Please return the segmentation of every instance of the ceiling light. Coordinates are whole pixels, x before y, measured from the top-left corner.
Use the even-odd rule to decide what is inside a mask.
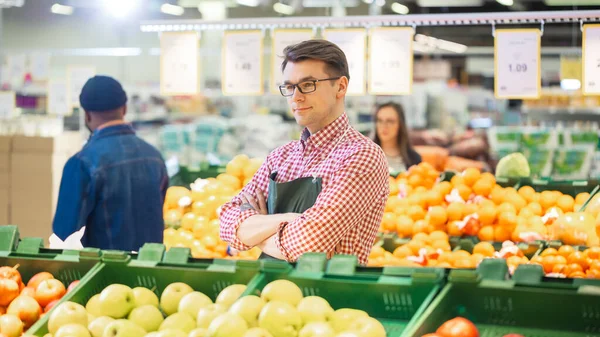
[[[468,47],[465,45],[433,37],[420,34],[415,34],[415,41],[423,45],[456,53],[464,53],[467,51]]]
[[[406,6],[397,2],[394,2],[391,6],[392,11],[399,14],[405,15],[409,13],[409,8]]]
[[[544,0],[545,5],[550,6],[594,6],[598,5],[598,0]]]
[[[185,11],[183,7],[166,3],[161,6],[161,12],[167,14],[176,16],[180,16],[184,14]]]
[[[386,2],[385,0],[376,0],[376,5],[381,7],[385,6]]]
[[[478,7],[483,5],[483,0],[447,0],[443,1],[437,0],[417,0],[417,5],[421,7]]]
[[[363,0],[364,3],[369,4],[371,4],[375,1],[373,0]]]
[[[124,18],[133,11],[137,4],[137,0],[104,0],[104,7],[107,12],[111,15],[116,18]]]
[[[284,15],[292,15],[294,12],[294,8],[291,6],[278,2],[273,5],[274,12],[275,11]]]
[[[51,12],[55,14],[64,15],[72,15],[74,11],[74,8],[71,6],[67,6],[59,4],[53,4],[51,8]]]
[[[501,4],[505,6],[511,6],[515,3],[514,2],[513,0],[495,0],[500,4]]]
[[[257,7],[260,3],[260,1],[258,0],[237,0],[237,4],[250,7]]]

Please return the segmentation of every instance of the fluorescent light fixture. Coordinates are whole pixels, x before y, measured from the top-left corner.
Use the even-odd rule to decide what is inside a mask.
[[[57,3],[57,4],[52,5],[51,10],[52,13],[62,15],[72,15],[74,11],[74,9],[72,6],[68,6],[62,5]]]
[[[579,90],[581,87],[581,81],[580,81],[577,79],[562,79],[560,85],[563,90]]]
[[[545,5],[550,6],[595,6],[599,5],[598,0],[544,0]]]
[[[107,12],[111,15],[116,18],[124,18],[130,14],[137,5],[137,0],[104,0],[104,7]]]
[[[185,11],[183,7],[166,3],[161,6],[161,12],[167,14],[176,16],[180,16],[183,15],[184,11]]]
[[[369,4],[371,4],[375,1],[373,0],[363,0],[364,3]]]
[[[217,1],[204,1],[198,4],[198,10],[201,12],[203,20],[208,20],[212,21],[223,20],[227,17],[227,10],[225,2]]]
[[[417,0],[417,5],[421,7],[478,7],[483,5],[483,0],[447,0],[443,1],[437,0]]]
[[[294,13],[294,9],[292,6],[288,5],[278,2],[276,2],[273,6],[274,11],[284,15],[291,15]]]
[[[237,4],[250,7],[256,7],[260,4],[260,0],[237,0]]]
[[[393,2],[391,6],[392,11],[399,14],[405,15],[409,13],[409,8],[406,6],[397,2]]]
[[[376,5],[381,7],[385,6],[386,2],[385,0],[376,0]]]
[[[514,1],[512,0],[495,0],[499,3],[505,6],[512,6],[514,3]]]
[[[421,34],[415,34],[415,41],[423,45],[430,46],[430,47],[444,50],[456,53],[464,53],[467,51],[468,47],[465,45],[449,41],[428,36]]]

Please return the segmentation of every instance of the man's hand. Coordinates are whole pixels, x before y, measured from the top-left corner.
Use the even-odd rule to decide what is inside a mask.
[[[239,208],[243,211],[250,209],[253,209],[263,215],[267,215],[268,213],[266,201],[264,194],[261,190],[257,188],[256,191],[257,197],[256,199],[248,193],[243,192],[240,198],[242,200],[242,204]]]

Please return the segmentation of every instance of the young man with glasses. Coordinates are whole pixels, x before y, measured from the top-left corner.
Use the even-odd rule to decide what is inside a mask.
[[[258,246],[263,252],[262,258],[270,257],[294,262],[305,252],[325,252],[329,258],[334,254],[349,254],[356,255],[360,264],[366,264],[380,225],[389,192],[387,162],[381,148],[350,126],[344,105],[350,77],[346,57],[342,50],[333,43],[323,40],[309,40],[285,48],[282,66],[284,82],[279,88],[282,95],[287,99],[297,123],[305,128],[300,139],[276,149],[270,153],[265,162],[241,193],[222,208],[220,216],[221,224],[220,235],[233,249],[246,250]]]

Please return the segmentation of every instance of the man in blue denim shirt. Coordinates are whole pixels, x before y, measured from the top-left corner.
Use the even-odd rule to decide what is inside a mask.
[[[164,161],[156,149],[136,136],[132,127],[123,121],[126,110],[127,96],[120,84],[112,78],[104,76],[95,76],[84,85],[80,97],[81,106],[85,112],[86,125],[92,134],[87,143],[80,152],[69,159],[64,168],[60,189],[58,204],[53,224],[53,232],[63,240],[86,225],[82,243],[84,247],[137,251],[146,242],[162,243],[164,226],[163,217],[163,204],[168,184],[168,177]]]

